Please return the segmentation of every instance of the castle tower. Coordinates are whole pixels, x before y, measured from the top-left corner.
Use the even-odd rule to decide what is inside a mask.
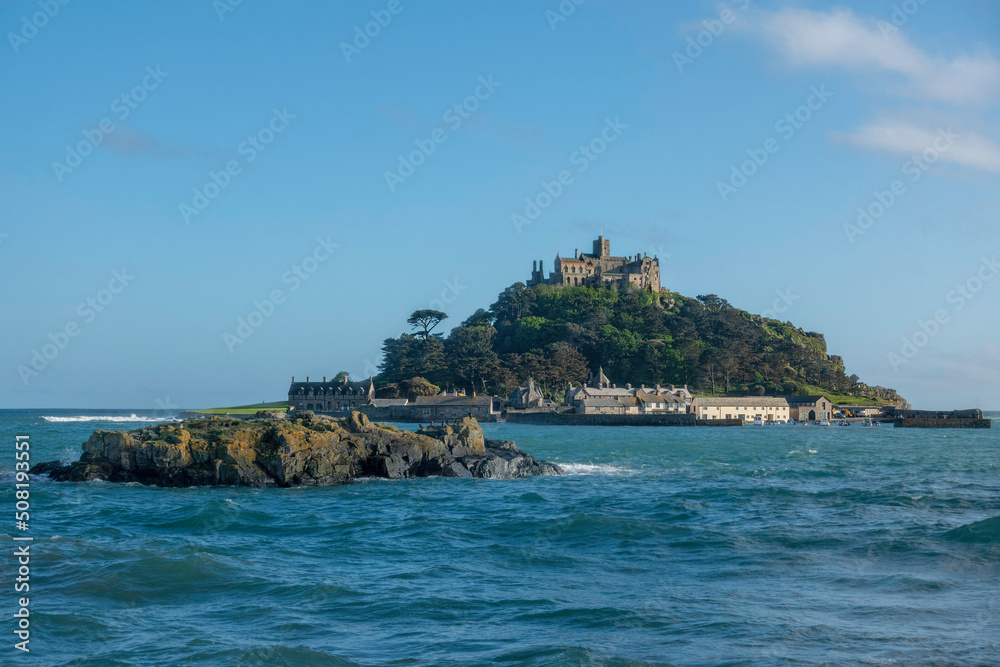
[[[610,257],[610,241],[601,234],[593,243],[593,251],[592,255],[602,259]]]

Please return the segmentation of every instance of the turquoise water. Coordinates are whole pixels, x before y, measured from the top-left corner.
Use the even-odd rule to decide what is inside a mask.
[[[28,660],[13,650],[13,618],[0,622],[3,664],[83,665],[754,665],[758,664],[975,665],[1000,663],[1000,530],[995,523],[949,532],[1000,515],[1000,431],[953,431],[850,427],[638,428],[537,427],[499,424],[484,427],[490,437],[507,438],[538,457],[568,465],[571,475],[509,481],[444,479],[372,481],[325,489],[164,489],[101,483],[71,484],[32,480],[32,652]],[[44,416],[129,415],[128,411],[0,411],[2,553],[12,552],[14,434],[30,434],[33,461],[78,457],[81,442],[96,428],[135,428],[148,422],[51,422]],[[0,556],[0,605],[14,611],[14,558]]]

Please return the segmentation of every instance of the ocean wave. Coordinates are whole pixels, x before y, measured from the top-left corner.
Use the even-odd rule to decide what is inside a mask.
[[[115,423],[136,422],[173,422],[182,421],[174,417],[151,417],[139,416],[134,413],[128,416],[72,416],[68,417],[48,416],[43,416],[42,419],[48,422],[55,423],[86,422],[111,422]]]
[[[952,540],[963,542],[983,543],[1000,541],[1000,517],[993,517],[985,520],[964,525],[949,531],[945,533],[945,537]]]
[[[637,471],[625,467],[608,464],[567,463],[566,463],[558,463],[559,467],[563,469],[568,475],[612,475],[617,476],[634,473]]]

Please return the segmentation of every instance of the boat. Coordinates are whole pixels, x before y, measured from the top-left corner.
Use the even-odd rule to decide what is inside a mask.
[[[831,424],[832,423],[828,420],[824,419],[823,421],[822,419],[819,423],[820,426],[830,426]]]

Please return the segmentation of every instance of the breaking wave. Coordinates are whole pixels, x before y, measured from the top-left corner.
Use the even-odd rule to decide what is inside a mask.
[[[566,463],[565,463],[557,463],[568,475],[622,475],[636,472],[626,467],[607,464]]]
[[[48,422],[57,423],[80,422],[111,422],[115,423],[136,422],[145,422],[149,423],[158,422],[173,422],[181,420],[174,417],[151,417],[139,416],[134,413],[128,416],[71,416],[67,417],[51,416],[43,416],[42,419]]]

